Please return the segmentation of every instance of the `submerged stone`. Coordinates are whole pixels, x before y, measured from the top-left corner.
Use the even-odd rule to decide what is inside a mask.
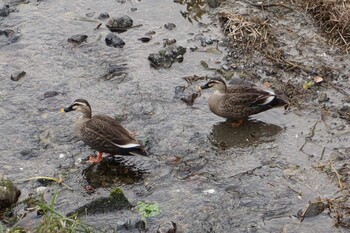
[[[0,10],[0,17],[7,17],[10,13],[10,6],[7,4],[5,4]]]
[[[109,197],[102,197],[95,200],[79,208],[72,213],[69,213],[68,216],[70,216],[74,214],[83,215],[89,215],[103,213],[111,212],[120,210],[125,209],[130,209],[133,207],[127,199],[124,194],[122,190],[123,189],[117,187],[117,188],[113,189],[111,192]]]
[[[186,48],[179,46],[172,45],[172,46],[167,47],[162,49],[157,53],[153,53],[149,55],[148,59],[151,63],[151,66],[155,68],[169,68],[175,62],[182,62],[183,60],[183,56],[186,52]]]
[[[122,48],[125,44],[125,43],[121,38],[114,34],[115,33],[110,32],[106,37],[105,40],[106,44],[111,47],[114,46],[112,47],[118,48],[116,47]]]
[[[88,37],[89,36],[81,34],[77,34],[75,35],[74,35],[67,39],[69,40],[67,40],[69,43],[80,44],[83,42],[86,42]]]
[[[13,184],[11,180],[7,179],[6,177],[2,177],[1,179],[0,177],[0,210],[3,209],[10,207],[11,205],[16,203],[21,193],[21,191]]]
[[[99,18],[100,20],[109,18],[109,14],[105,12],[103,13],[102,13],[98,16],[98,20]]]
[[[176,233],[177,231],[177,227],[176,223],[175,223],[172,221],[168,222],[165,222],[160,224],[157,230],[157,233]]]
[[[131,27],[133,25],[133,21],[129,16],[125,15],[124,16],[116,18],[113,18],[109,19],[106,25],[109,28],[118,28],[125,29]]]
[[[173,23],[168,23],[164,25],[165,28],[169,30],[174,30],[172,29],[176,28],[176,25]]]

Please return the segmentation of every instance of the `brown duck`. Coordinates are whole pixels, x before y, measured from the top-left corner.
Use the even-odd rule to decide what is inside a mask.
[[[85,99],[77,99],[69,106],[61,110],[64,112],[78,111],[83,114],[77,120],[75,124],[75,133],[88,145],[93,149],[99,151],[97,156],[90,156],[89,161],[93,163],[99,163],[102,159],[103,152],[113,155],[136,155],[148,156],[142,145],[117,121],[111,117],[106,115],[98,115],[92,116],[92,113],[90,105]]]
[[[249,116],[277,107],[286,106],[288,103],[276,95],[274,92],[266,90],[261,89],[253,85],[241,84],[236,84],[227,86],[224,80],[218,77],[210,79],[206,84],[200,87],[200,90],[214,87],[215,91],[211,95],[208,101],[209,108],[213,113],[217,115],[234,121],[233,125],[238,126],[243,123],[243,120]]]

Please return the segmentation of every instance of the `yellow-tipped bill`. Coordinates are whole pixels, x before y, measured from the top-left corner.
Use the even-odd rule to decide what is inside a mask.
[[[65,112],[63,107],[62,109],[61,107],[60,112]]]

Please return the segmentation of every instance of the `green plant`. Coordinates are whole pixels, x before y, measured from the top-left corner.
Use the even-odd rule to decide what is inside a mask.
[[[58,191],[53,197],[51,203],[42,202],[38,206],[43,213],[43,217],[42,222],[39,226],[35,228],[35,232],[40,233],[53,232],[64,233],[83,232],[88,233],[92,232],[90,228],[84,224],[80,222],[76,215],[68,217],[65,216],[55,210],[55,206],[57,199]]]
[[[138,202],[137,204],[137,208],[140,213],[141,213],[144,218],[147,218],[159,215],[161,212],[159,205],[156,203]]]

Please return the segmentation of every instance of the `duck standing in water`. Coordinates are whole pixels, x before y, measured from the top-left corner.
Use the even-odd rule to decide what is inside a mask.
[[[89,161],[93,163],[99,163],[102,159],[103,153],[107,153],[113,155],[136,155],[148,156],[142,145],[117,121],[111,117],[106,115],[94,115],[93,117],[90,105],[85,99],[77,99],[69,106],[60,110],[63,112],[77,111],[83,113],[77,120],[75,124],[75,132],[79,138],[93,149],[98,151],[98,156],[89,156]]]
[[[200,90],[214,87],[215,91],[211,95],[208,101],[209,108],[213,113],[217,115],[228,119],[233,120],[233,126],[238,126],[242,124],[245,118],[252,115],[277,107],[286,106],[288,103],[276,95],[274,92],[266,90],[261,89],[252,85],[238,84],[227,86],[224,80],[218,77],[215,77],[210,79],[205,85],[199,87]]]

